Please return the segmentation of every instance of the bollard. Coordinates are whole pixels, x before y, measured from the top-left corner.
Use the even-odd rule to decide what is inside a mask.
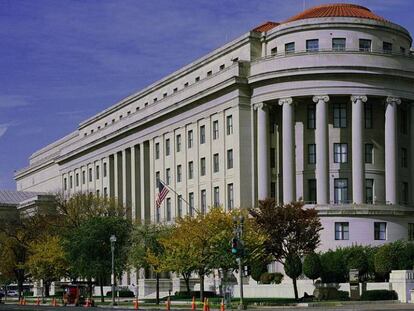
[[[194,295],[192,299],[191,310],[194,311],[196,310],[196,306],[195,297]]]
[[[220,311],[225,311],[224,299],[221,300]]]
[[[168,297],[166,303],[166,311],[170,311],[170,297]]]
[[[137,298],[134,302],[134,310],[139,310],[139,302]]]

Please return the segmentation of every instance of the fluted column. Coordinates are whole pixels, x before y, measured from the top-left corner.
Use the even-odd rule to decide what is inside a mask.
[[[329,96],[325,95],[321,95],[319,96],[314,96],[313,100],[316,104],[316,127],[315,132],[316,154],[316,171],[317,193],[317,204],[329,204],[329,156],[328,123],[328,106]]]
[[[269,157],[270,153],[269,148],[269,123],[268,108],[264,103],[254,104],[254,109],[257,110],[257,163],[258,193],[258,199],[262,200],[269,197],[270,193],[269,192]]]
[[[283,150],[282,155],[283,177],[283,203],[289,203],[296,200],[296,183],[295,160],[295,143],[294,141],[295,137],[294,133],[295,133],[294,111],[292,98],[283,98],[279,99],[279,103],[282,107],[282,138]]]
[[[391,97],[387,97],[386,101],[385,120],[385,187],[386,201],[391,204],[398,204],[397,187],[397,107],[401,102],[401,98]]]
[[[364,148],[364,104],[367,100],[367,96],[351,96],[352,108],[352,178],[353,200],[354,203],[359,204],[365,203],[365,171]]]

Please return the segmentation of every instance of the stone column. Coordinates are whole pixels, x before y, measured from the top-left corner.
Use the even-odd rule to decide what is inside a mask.
[[[278,104],[282,106],[282,138],[283,150],[282,155],[283,177],[283,203],[289,203],[296,200],[296,183],[295,160],[295,132],[294,111],[293,102],[292,98],[284,98],[280,99]]]
[[[411,201],[413,206],[414,204],[414,103],[411,103],[411,107],[410,126],[410,147],[411,151],[409,160],[408,164],[409,163],[411,171]]]
[[[390,204],[398,204],[397,185],[397,107],[401,102],[401,98],[391,97],[387,97],[386,101],[385,120],[385,186],[386,202]]]
[[[131,202],[132,216],[132,220],[135,221],[137,220],[136,209],[136,160],[136,150],[134,146],[132,146],[131,149]]]
[[[257,165],[258,173],[257,171],[258,187],[258,199],[261,200],[268,198],[270,194],[269,191],[270,174],[269,173],[269,157],[270,153],[269,144],[269,124],[268,107],[264,103],[254,104],[254,109],[257,110]]]
[[[114,197],[116,200],[116,202],[118,202],[119,192],[118,185],[119,187],[119,178],[118,169],[119,163],[118,154],[116,151],[114,154]]]
[[[325,205],[329,203],[329,151],[328,118],[328,106],[329,96],[325,95],[321,95],[319,96],[314,96],[313,100],[316,104],[316,127],[315,132],[316,154],[316,171],[317,193],[317,204]]]
[[[352,180],[353,198],[353,202],[357,204],[361,204],[365,203],[365,170],[364,147],[364,104],[367,100],[367,96],[351,96],[352,108]]]

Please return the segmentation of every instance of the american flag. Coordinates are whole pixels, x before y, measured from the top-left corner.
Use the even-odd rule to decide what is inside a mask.
[[[166,187],[162,181],[158,180],[158,186],[159,192],[156,201],[156,207],[159,208],[161,204],[167,195],[169,191],[167,187]]]

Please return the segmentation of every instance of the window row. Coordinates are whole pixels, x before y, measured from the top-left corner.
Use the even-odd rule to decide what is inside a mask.
[[[73,189],[74,186],[79,187],[81,182],[83,186],[84,185],[86,184],[86,171],[82,171],[81,174],[77,173],[76,172],[74,176],[72,175],[69,176],[69,184],[68,182],[68,178],[64,177],[63,183],[63,187],[65,191],[69,189]],[[96,164],[95,171],[95,180],[99,180],[100,178],[100,166]],[[88,182],[92,182],[93,180],[93,172],[92,168],[88,168]],[[107,163],[103,163],[103,177],[107,177]],[[81,179],[80,181],[80,177],[81,175]]]
[[[226,116],[226,134],[229,135],[233,134],[233,120],[232,115]],[[219,124],[218,120],[214,120],[212,124],[212,139],[215,140],[219,139]],[[199,144],[201,145],[206,143],[206,128],[204,124],[199,127]],[[194,146],[194,134],[193,130],[187,130],[187,148],[190,149]],[[176,142],[175,146],[176,148],[176,152],[181,152],[182,148],[182,134],[177,134],[175,138]],[[168,137],[165,141],[165,156],[169,156],[171,153],[171,141]],[[155,159],[160,159],[160,143],[156,142],[155,145]]]
[[[349,236],[350,228],[349,222],[335,222],[335,240],[349,240]],[[374,226],[373,230],[374,240],[386,240],[387,238],[387,223],[385,222],[374,222]],[[412,225],[414,225],[414,224],[409,224],[409,239],[414,234]]]

